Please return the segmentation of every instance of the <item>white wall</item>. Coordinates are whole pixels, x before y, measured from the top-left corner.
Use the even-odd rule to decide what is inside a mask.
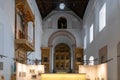
[[[50,36],[56,32],[61,30],[62,31],[67,31],[72,34],[75,38],[76,44],[69,38],[69,36],[59,35],[61,36],[56,36],[51,44],[54,46],[52,47],[51,48],[51,54],[50,52],[51,56],[51,59],[50,64],[52,64],[50,68],[52,69],[50,70],[52,73],[53,69],[54,61],[53,62],[54,58],[53,53],[54,55],[54,49],[56,45],[60,43],[64,43],[68,45],[71,49],[71,56],[73,56],[74,50],[73,45],[75,44],[77,48],[78,47],[83,47],[82,34],[81,36],[82,23],[83,25],[82,21],[74,12],[70,11],[54,11],[56,10],[53,11],[44,18],[43,23],[43,28],[42,47],[48,47],[49,38],[52,37]],[[65,17],[67,21],[67,29],[58,29],[58,19],[61,17]],[[73,69],[73,57],[71,57],[71,69]]]
[[[77,47],[83,47],[82,39],[80,38],[82,38],[81,35],[82,24],[82,20],[74,13],[71,11],[63,11],[65,12],[61,11],[53,11],[46,17],[45,18],[43,22],[43,30],[44,28],[43,33],[43,38],[42,42],[43,40],[42,45],[43,47],[47,47],[48,45],[48,40],[49,38],[52,34],[53,33],[60,30],[59,28],[58,30],[58,19],[61,17],[65,17],[67,21],[67,29],[64,30],[66,30],[71,33],[72,33],[72,34],[75,38],[76,39],[76,43]]]
[[[4,66],[3,65],[3,70],[0,70],[0,74],[4,75],[5,79],[6,80],[10,80],[11,74],[13,73],[14,63],[13,59],[11,58],[14,58],[14,52],[15,54],[14,47],[14,36],[15,20],[15,0],[0,0],[0,45],[1,43],[0,48],[0,55],[8,56],[6,57],[8,58],[0,58],[0,62],[3,62]],[[42,23],[41,17],[39,11],[35,2],[35,0],[28,0],[29,3],[35,16],[35,52],[32,53],[29,57],[33,59],[36,59],[34,58],[40,59],[41,57],[41,49],[40,51],[41,43],[42,28],[41,24],[42,26],[41,21]]]
[[[28,57],[28,58],[32,59],[36,60],[34,59],[39,59],[40,61],[41,57],[41,51],[40,46],[41,48],[42,33],[42,19],[39,11],[36,3],[35,0],[28,0],[29,3],[33,13],[35,17],[35,51],[31,53]],[[34,64],[34,62],[28,62],[29,65],[30,63]]]
[[[3,62],[3,70],[0,70],[0,74],[4,75],[5,79],[6,80],[10,80],[10,77],[13,72],[13,65],[14,63],[12,58],[14,57],[14,35],[15,19],[15,12],[14,8],[15,10],[15,5],[13,4],[15,4],[14,0],[0,0],[0,31],[3,31],[1,32],[0,33],[0,45],[1,43],[0,48],[0,55],[4,55],[8,57],[6,58],[0,58],[0,62]]]
[[[90,56],[94,56],[96,58],[100,57],[98,55],[99,48],[100,49],[106,45],[108,46],[108,59],[113,58],[115,58],[112,61],[108,62],[108,80],[118,80],[117,77],[117,49],[116,47],[118,43],[120,40],[119,33],[120,35],[120,25],[119,27],[120,19],[120,7],[119,0],[90,0],[90,1],[87,7],[86,12],[84,16],[83,22],[84,28],[85,31],[82,32],[84,32],[83,34],[87,33],[87,47],[84,51],[84,55],[85,54],[87,55],[87,59],[89,59]],[[106,3],[106,26],[100,33],[99,30],[99,11],[102,6],[105,1]],[[93,22],[94,26],[94,38],[92,43],[89,43],[89,30],[90,26]]]

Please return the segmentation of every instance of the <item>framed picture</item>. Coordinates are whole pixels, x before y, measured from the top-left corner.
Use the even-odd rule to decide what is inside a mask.
[[[19,72],[19,77],[22,77],[22,72]]]
[[[19,77],[26,77],[26,73],[24,72],[19,72]]]
[[[20,78],[22,74],[20,73],[22,72],[19,72],[19,76]]]
[[[26,77],[26,73],[24,72],[22,72],[22,77]]]
[[[30,69],[29,73],[30,73],[34,74],[35,72],[35,70],[34,69]]]
[[[41,76],[41,72],[38,72],[38,76]]]
[[[32,79],[36,79],[38,77],[36,75],[32,75],[31,78]]]

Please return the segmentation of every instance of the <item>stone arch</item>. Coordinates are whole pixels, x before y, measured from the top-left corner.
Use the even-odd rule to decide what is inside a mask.
[[[65,36],[69,38],[73,43],[72,47],[73,46],[76,46],[76,40],[72,33],[69,32],[65,30],[59,30],[61,31],[57,31],[52,34],[49,38],[48,43],[48,47],[52,46],[53,41],[56,37],[61,36]]]

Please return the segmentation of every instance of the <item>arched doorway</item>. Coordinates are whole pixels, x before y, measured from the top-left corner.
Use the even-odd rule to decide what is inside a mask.
[[[76,40],[73,34],[68,31],[64,30],[60,30],[55,32],[49,37],[48,44],[49,49],[50,47],[50,72],[55,72],[55,66],[54,62],[55,64],[54,59],[55,56],[54,56],[56,44],[57,45],[61,43],[64,43],[68,45],[70,49],[70,57],[71,55],[70,63],[68,64],[72,65],[69,67],[71,68],[70,71],[74,70],[74,59],[75,61],[74,57],[71,56],[75,56],[74,51],[74,50],[76,46]],[[63,40],[60,40],[61,39]]]
[[[53,50],[55,50],[54,57],[54,68],[55,72],[68,72],[70,69],[70,64],[71,66],[70,59],[71,61],[70,54],[70,49],[68,45],[64,43],[58,43],[60,44],[56,45],[55,49]]]

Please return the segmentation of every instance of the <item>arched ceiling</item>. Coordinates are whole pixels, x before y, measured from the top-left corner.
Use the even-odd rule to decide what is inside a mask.
[[[70,32],[64,30],[61,30],[53,33],[53,34],[49,37],[48,44],[49,47],[52,46],[53,44],[55,42],[55,43],[57,42],[57,43],[68,43],[68,44],[71,43],[72,42],[72,45],[75,45],[76,46],[76,40],[75,37]],[[54,41],[56,37],[57,39],[56,41]],[[59,38],[57,38],[58,36]],[[70,40],[70,43],[69,40]],[[66,41],[67,41],[67,42]],[[69,42],[69,43],[68,42]],[[55,44],[54,45],[55,45]]]
[[[64,43],[68,45],[69,47],[73,45],[72,39],[71,41],[68,37],[64,36],[60,36],[56,37],[53,41],[53,45],[55,45],[55,46],[61,43]]]
[[[36,2],[40,11],[40,12],[42,16],[42,18],[45,18],[52,10],[56,10],[56,9],[59,5],[60,3],[64,3],[65,4],[68,9],[69,7],[69,10],[71,10],[75,13],[82,19],[84,15],[87,5],[89,1],[90,0],[36,0]]]

